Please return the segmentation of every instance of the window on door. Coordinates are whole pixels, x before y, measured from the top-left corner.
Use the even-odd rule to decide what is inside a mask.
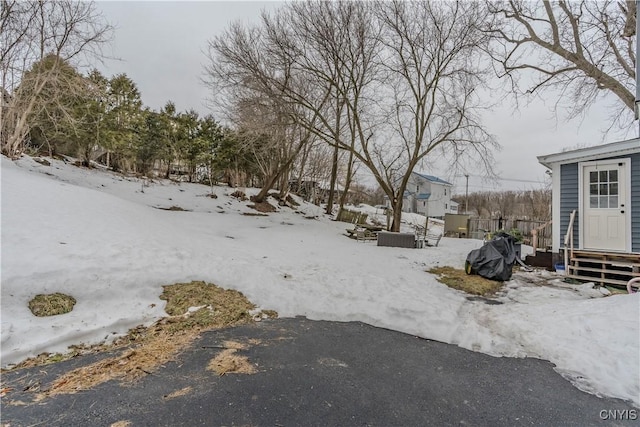
[[[589,204],[590,208],[598,208],[605,209],[618,208],[618,170],[602,170],[600,171],[593,171],[589,173]]]

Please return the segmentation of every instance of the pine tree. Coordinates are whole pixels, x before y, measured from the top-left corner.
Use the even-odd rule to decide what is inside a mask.
[[[137,148],[139,141],[139,131],[142,127],[143,117],[141,95],[135,83],[125,74],[119,74],[110,79],[108,92],[108,104],[107,108],[109,125],[113,133],[113,137],[109,142],[108,148],[112,155],[108,165],[115,170],[128,169],[134,167]]]
[[[38,150],[46,148],[49,155],[72,152],[74,148],[70,139],[77,132],[81,130],[83,124],[78,116],[77,108],[85,102],[89,89],[87,82],[83,76],[77,72],[75,68],[66,61],[54,54],[48,54],[40,61],[34,63],[31,69],[26,72],[20,86],[16,89],[21,95],[33,102],[30,112],[26,117],[29,130],[29,145]]]

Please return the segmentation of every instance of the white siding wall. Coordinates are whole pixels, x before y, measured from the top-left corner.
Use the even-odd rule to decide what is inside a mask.
[[[430,183],[430,190],[431,195],[427,202],[427,209],[421,213],[431,217],[444,217],[445,213],[449,212],[451,200],[451,188],[450,186],[437,183]]]
[[[416,213],[422,214],[426,216],[435,217],[444,217],[444,214],[450,212],[451,206],[451,186],[432,182],[413,174],[406,189],[412,193],[420,194],[429,193],[430,195],[429,199],[425,200],[418,199],[416,205]]]

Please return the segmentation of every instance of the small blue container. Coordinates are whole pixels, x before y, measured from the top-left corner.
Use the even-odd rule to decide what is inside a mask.
[[[563,275],[566,274],[564,263],[556,263],[555,266],[555,271],[558,273]]]

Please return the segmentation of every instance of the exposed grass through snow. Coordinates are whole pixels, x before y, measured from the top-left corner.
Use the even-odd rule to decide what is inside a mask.
[[[489,280],[477,275],[467,275],[464,270],[456,269],[452,267],[436,267],[427,271],[437,276],[438,281],[452,288],[463,291],[470,294],[476,295],[487,296],[493,295],[504,286],[502,282]]]
[[[119,354],[68,372],[58,378],[37,396],[36,401],[57,394],[74,393],[81,390],[86,390],[113,379],[132,381],[152,372],[188,347],[199,335],[201,331],[253,322],[250,311],[256,307],[241,293],[234,290],[226,290],[205,282],[195,281],[164,286],[164,290],[160,298],[167,301],[165,310],[169,316],[161,319],[149,327],[139,326],[130,330],[128,334],[110,345],[91,346],[83,352],[93,352],[125,348]],[[235,353],[237,349],[233,348],[231,354],[224,353],[224,358],[216,361],[222,366],[222,372],[218,369],[213,369],[220,374],[228,372],[252,372],[249,364]],[[83,353],[77,350],[67,355],[43,355],[20,364],[17,368],[37,365],[67,359]],[[277,313],[271,310],[262,312],[266,317],[277,317]],[[225,363],[232,362],[232,366]]]
[[[52,294],[37,294],[28,304],[29,308],[34,315],[40,317],[59,315],[71,312],[77,300],[71,296],[60,293],[54,293]]]

